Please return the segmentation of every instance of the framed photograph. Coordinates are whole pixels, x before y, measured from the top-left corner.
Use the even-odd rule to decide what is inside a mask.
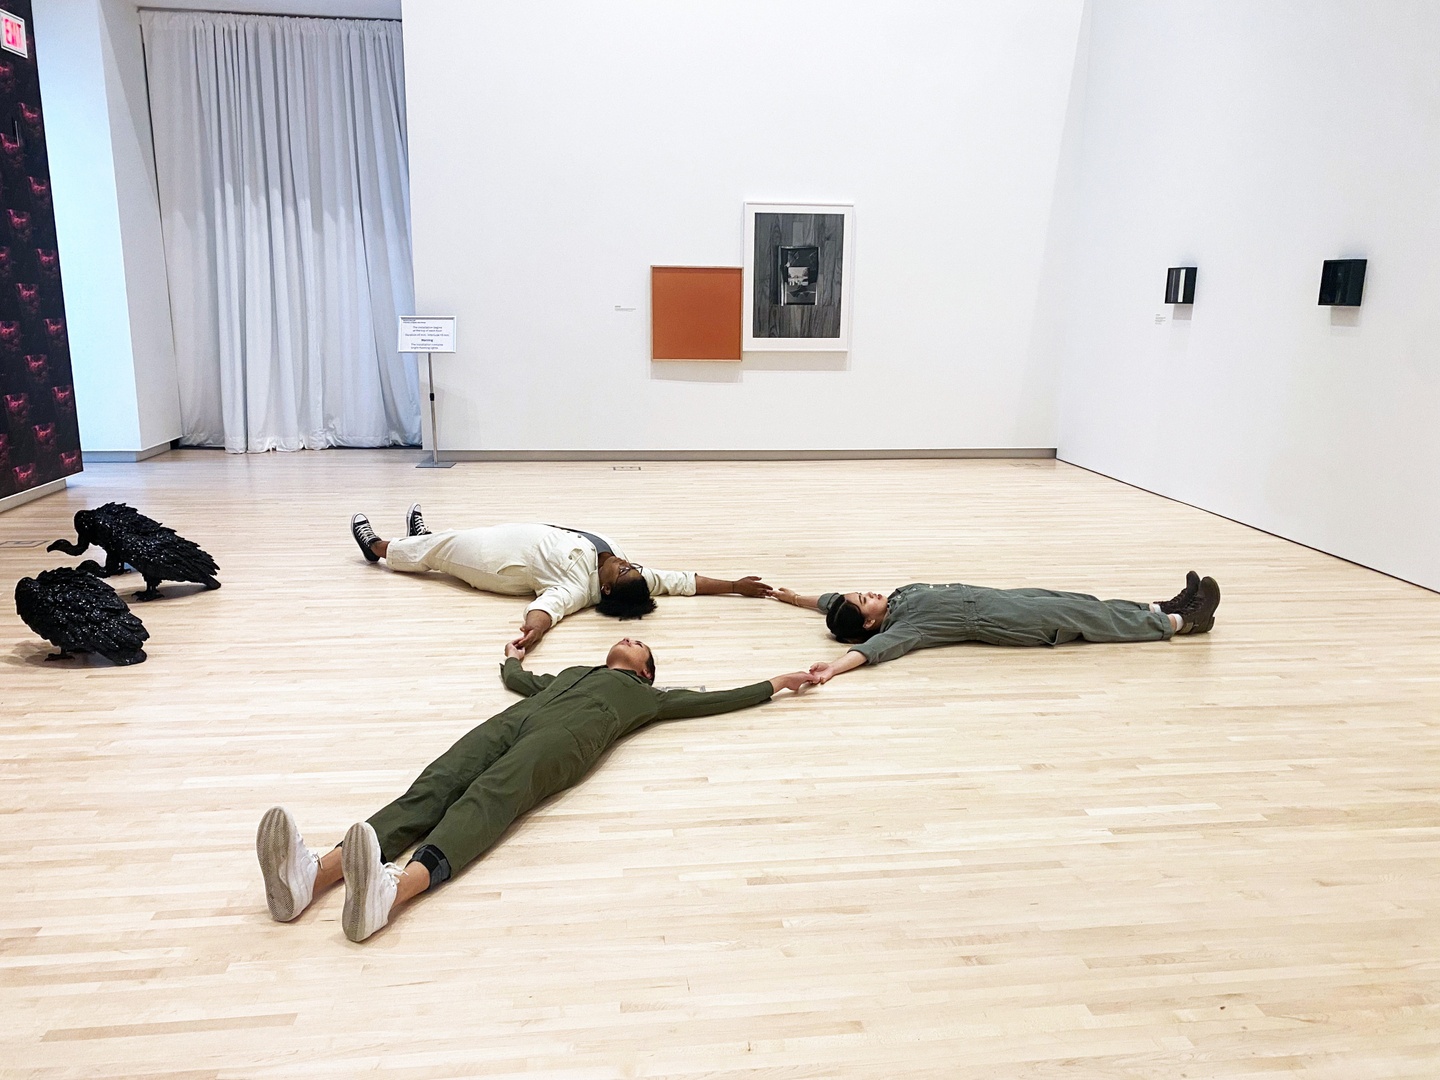
[[[854,212],[850,204],[745,203],[745,220],[743,298],[743,350],[748,351],[849,351]]]

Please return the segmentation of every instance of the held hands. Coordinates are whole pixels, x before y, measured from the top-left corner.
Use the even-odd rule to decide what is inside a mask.
[[[520,634],[507,645],[507,655],[509,655],[509,649],[514,648],[523,656],[525,652],[534,647],[544,635],[544,631],[538,627],[529,627],[522,625]]]
[[[761,580],[758,575],[750,575],[734,581],[733,586],[734,592],[747,597],[770,597],[773,592],[772,588]]]
[[[507,658],[511,658],[523,661],[527,651],[513,641],[506,644],[504,654]]]
[[[818,663],[811,666],[809,672],[819,683],[823,684],[835,676],[852,670],[868,663],[868,658],[861,652],[856,649],[852,648],[836,660],[826,663]]]
[[[803,689],[817,682],[812,672],[798,671],[774,677],[770,680],[772,687],[772,693],[777,693],[781,690],[789,690],[794,693],[798,693]]]
[[[511,643],[523,653],[534,648],[553,624],[552,618],[545,612],[537,609],[529,609],[520,627],[521,633]]]

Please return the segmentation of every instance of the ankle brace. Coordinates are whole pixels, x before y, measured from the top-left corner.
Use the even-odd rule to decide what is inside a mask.
[[[451,868],[447,858],[438,848],[430,844],[425,844],[415,850],[410,861],[421,863],[429,871],[430,877],[429,887],[433,888],[447,881],[451,876]]]

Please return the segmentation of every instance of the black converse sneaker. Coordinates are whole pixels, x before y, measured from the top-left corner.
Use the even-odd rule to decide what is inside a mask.
[[[378,562],[380,558],[372,549],[372,545],[378,542],[379,538],[374,531],[364,514],[358,513],[352,517],[352,535],[360,548],[366,560],[372,563]]]
[[[1199,589],[1200,577],[1194,570],[1187,573],[1185,588],[1169,600],[1159,602],[1157,606],[1162,614],[1178,614],[1193,599]]]
[[[1205,633],[1213,629],[1215,612],[1220,602],[1221,596],[1218,584],[1213,578],[1207,576],[1200,580],[1196,594],[1186,606],[1177,613],[1182,622],[1179,634],[1196,634]]]
[[[411,537],[428,535],[432,532],[426,527],[422,514],[420,504],[416,503],[411,505],[406,515],[406,536]]]

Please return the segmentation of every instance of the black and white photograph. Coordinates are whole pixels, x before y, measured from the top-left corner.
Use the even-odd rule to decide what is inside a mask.
[[[747,204],[746,208],[745,313],[745,348],[754,351],[847,351],[849,331],[850,252],[853,230],[853,209],[847,205],[817,204]]]
[[[778,248],[778,267],[775,285],[779,304],[783,306],[799,305],[814,306],[817,301],[820,259],[818,246],[812,245],[797,246],[782,246]]]

